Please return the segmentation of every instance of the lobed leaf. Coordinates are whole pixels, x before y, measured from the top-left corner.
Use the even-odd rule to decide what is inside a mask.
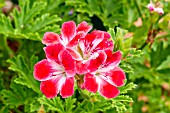
[[[115,98],[111,100],[115,101],[128,102],[133,102],[132,98],[127,95],[120,95]]]
[[[38,58],[34,56],[31,57],[28,64],[27,62],[26,64],[26,62],[22,55],[18,55],[18,56],[11,59],[8,59],[7,62],[11,64],[9,68],[11,70],[18,73],[18,75],[19,75],[17,79],[16,77],[14,81],[19,84],[27,86],[27,87],[32,89],[34,91],[38,93],[40,93],[39,86],[39,85],[38,81],[35,80],[33,76],[33,68],[36,61],[37,63],[38,59]]]
[[[136,88],[137,85],[131,82],[131,83],[128,84],[119,88],[121,94],[127,93],[128,91],[133,89]]]
[[[1,92],[3,100],[4,100],[3,103],[8,106],[8,105],[13,108],[13,107],[17,107],[21,105],[29,105],[29,102],[32,101],[33,98],[31,98],[35,96],[35,94],[32,90],[21,85],[17,84],[12,80],[12,82],[10,86],[10,90],[5,90],[5,89]]]
[[[64,113],[65,109],[64,111],[64,106],[62,100],[61,101],[60,97],[56,97],[52,99],[49,99],[44,96],[40,98],[38,98],[38,101],[41,102],[39,103],[44,105],[47,106],[47,110],[49,111],[50,110],[56,111],[60,113]]]
[[[5,16],[4,14],[0,14],[0,34],[2,34],[6,35],[10,33],[13,33],[14,31],[14,30],[11,23],[10,18]]]

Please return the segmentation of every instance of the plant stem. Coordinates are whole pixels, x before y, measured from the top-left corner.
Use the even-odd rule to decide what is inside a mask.
[[[90,99],[89,95],[85,94],[85,93],[82,89],[78,87],[78,89],[79,92],[82,97],[88,100]],[[78,86],[78,84],[76,85]]]

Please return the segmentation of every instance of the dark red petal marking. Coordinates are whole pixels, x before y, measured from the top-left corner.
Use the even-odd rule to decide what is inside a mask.
[[[59,35],[52,32],[46,32],[44,35],[42,42],[42,43],[47,45],[57,43],[61,42],[60,41],[60,36]]]
[[[94,45],[92,43],[95,38],[95,34],[94,36],[91,32],[91,34],[87,34],[85,38],[84,39],[84,45],[87,49],[87,47],[92,47]],[[82,38],[82,40],[83,40],[83,39]]]
[[[65,49],[63,45],[59,43],[57,44],[52,44],[44,48],[46,55],[47,58],[53,60],[58,61],[58,55],[61,51]]]
[[[87,34],[84,40],[84,44],[87,48],[87,46],[92,47],[93,45],[93,41],[96,40],[102,40],[104,35],[102,37],[102,32],[97,31],[99,30],[95,30],[93,31],[89,34]]]
[[[103,80],[102,81],[100,84],[99,89],[99,93],[103,96],[109,99],[112,98],[114,98],[119,95],[120,91],[114,86]]]
[[[51,79],[52,80],[42,81],[40,85],[40,89],[44,95],[48,98],[54,98],[56,95],[57,97],[57,95],[59,91],[58,87],[56,86],[58,86],[57,82],[56,82]]]
[[[87,73],[86,75],[85,73],[84,80],[84,85],[83,83],[84,88],[91,92],[96,93],[98,89],[98,82],[97,84],[95,75],[93,75],[89,73]]]
[[[84,31],[86,33],[88,33],[92,28],[92,26],[88,25],[88,23],[84,21],[82,22],[78,25],[78,26],[76,30],[77,32]]]
[[[114,84],[118,86],[123,86],[124,85],[124,81],[126,78],[125,74],[122,69],[121,69],[118,67],[114,68],[114,69],[110,71],[108,76],[110,76],[110,80],[113,81]]]
[[[90,63],[88,67],[88,70],[91,72],[98,70],[99,66],[103,64],[105,62],[106,58],[106,54],[103,52],[99,52],[99,56],[95,59],[90,60]]]
[[[52,72],[53,72],[52,66],[51,66],[50,62],[45,59],[35,64],[34,69],[34,73],[33,71],[34,77],[35,79],[40,81],[44,81],[45,80],[49,77],[50,77]]]
[[[59,59],[64,67],[67,75],[72,76],[74,76],[76,72],[76,61],[74,60],[69,52],[70,51],[64,50],[62,51],[61,51],[59,55]]]
[[[65,22],[62,26],[61,30],[62,34],[62,39],[65,40],[67,40],[69,42],[71,39],[72,41],[72,37],[73,39],[76,32],[76,25],[74,21],[67,21],[69,22]],[[64,39],[64,38],[65,38],[66,39]]]
[[[70,78],[66,78],[65,83],[63,83],[63,85],[61,87],[60,93],[63,98],[66,98],[73,95],[74,93],[74,77],[68,77]]]
[[[86,35],[84,43],[86,54],[90,51],[92,52],[94,49],[95,51],[95,49],[98,45],[104,38],[104,32],[102,31],[96,30],[92,32],[91,33]]]

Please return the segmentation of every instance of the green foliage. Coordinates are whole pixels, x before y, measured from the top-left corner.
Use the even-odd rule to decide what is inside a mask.
[[[18,55],[19,56],[15,57],[12,59],[7,60],[7,62],[11,64],[9,68],[9,69],[18,73],[19,77],[15,78],[14,81],[18,84],[24,85],[36,92],[39,93],[40,91],[39,92],[39,87],[38,82],[34,79],[33,74],[33,69],[34,65],[38,60],[38,58],[34,56],[31,57],[29,61],[30,62],[26,62],[23,57],[24,56]]]
[[[170,68],[170,56],[168,56],[167,59],[162,62],[157,68],[157,70],[167,69]]]
[[[65,99],[64,103],[60,98],[61,97],[57,97],[51,100],[46,98],[45,96],[42,97],[37,100],[41,103],[40,104],[46,105],[44,106],[47,106],[47,111],[52,110],[52,111],[56,111],[60,113],[72,113],[72,109],[75,108],[75,105],[74,105],[76,101],[76,99],[72,99],[71,97],[66,99]]]
[[[131,45],[132,47],[132,41],[133,37],[126,38],[124,37],[127,33],[127,30],[124,30],[120,28],[116,28],[116,30],[112,29],[109,29],[109,33],[111,34],[113,42],[114,42],[114,51],[120,50],[121,52],[122,50],[123,55],[123,59],[125,59],[125,60],[121,62],[123,62],[121,66],[121,68],[123,68],[125,72],[129,73],[133,73],[133,68],[131,67],[131,63],[135,61],[135,62],[139,62],[131,59],[138,58],[143,54],[141,51],[142,50],[136,50],[136,48],[132,48]]]
[[[138,85],[136,85],[131,82],[131,83],[128,84],[120,88],[119,88],[121,92],[121,94],[127,93],[130,89],[131,90],[137,86]]]
[[[35,94],[31,89],[28,89],[21,85],[17,84],[13,82],[12,82],[10,86],[10,90],[4,90],[1,92],[4,102],[4,104],[8,105],[13,108],[13,107],[17,107],[24,104],[29,104],[29,103],[31,99]]]
[[[104,26],[108,27],[112,27],[111,28],[116,25],[120,24],[123,25],[127,25],[128,23],[129,22],[125,21],[125,18],[127,18],[127,12],[122,9],[123,4],[125,4],[125,0],[118,1],[114,1],[110,0],[109,1],[103,0],[99,1],[87,0],[88,1],[82,0],[68,0],[65,2],[69,5],[72,5],[77,4],[78,7],[76,7],[76,11],[84,14],[88,14],[91,17],[96,16],[103,22]],[[127,6],[123,7],[126,8],[126,7]],[[119,23],[118,22],[119,20]]]
[[[0,28],[0,33],[4,34],[13,33],[14,31],[14,30],[11,23],[10,18],[5,16],[4,14],[0,14],[0,21],[1,19],[0,24],[1,27]]]
[[[35,1],[32,5],[29,0],[25,0],[27,1],[21,1],[19,2],[20,10],[19,10],[15,8],[12,13],[11,16],[12,14],[13,21],[8,17],[7,17],[3,14],[0,15],[0,19],[2,20],[0,23],[1,27],[0,28],[0,34],[2,34],[6,36],[6,37],[15,38],[19,38],[33,40],[37,40],[41,41],[43,34],[47,31],[59,32],[59,26],[55,25],[56,21],[57,22],[62,20],[56,15],[51,15],[48,13],[42,13],[46,6],[47,5],[46,2],[40,1]],[[13,25],[12,26],[12,21],[15,24]]]
[[[170,16],[170,1],[161,0],[153,1],[159,7],[163,7],[164,12],[163,16],[156,13],[150,13],[146,6],[151,1],[133,0],[64,0],[13,0],[13,8],[9,13],[4,13],[2,8],[6,5],[5,0],[0,0],[0,113],[28,113],[32,112],[39,113],[55,113],[53,112],[62,113],[140,113],[144,112],[153,113],[170,113],[170,104],[170,75],[170,28],[169,24]],[[44,33],[49,31],[59,33],[62,23],[69,20],[74,20],[77,24],[83,21],[86,21],[93,25],[93,29],[106,30],[111,34],[114,45],[114,52],[120,50],[123,56],[120,66],[126,73],[126,78],[125,85],[118,88],[120,91],[120,95],[113,99],[107,99],[103,97],[98,93],[93,94],[75,87],[75,94],[71,97],[64,99],[59,96],[52,99],[48,99],[40,93],[39,85],[40,83],[34,79],[33,74],[34,65],[40,60],[45,58],[43,48],[43,44],[41,43]],[[144,107],[147,111],[142,111]]]

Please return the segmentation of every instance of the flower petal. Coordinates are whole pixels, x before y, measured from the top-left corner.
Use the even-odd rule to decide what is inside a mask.
[[[99,86],[99,93],[103,96],[109,99],[112,98],[114,98],[119,95],[120,91],[114,86],[105,81],[101,79]]]
[[[52,32],[46,32],[44,35],[42,42],[42,43],[46,45],[58,43],[61,41],[60,38],[60,36],[59,35]]]
[[[75,75],[76,71],[76,61],[74,60],[69,52],[70,51],[64,50],[60,52],[59,55],[59,59],[63,66],[64,66],[66,73],[67,76],[69,76],[73,77]]]
[[[88,23],[84,21],[82,22],[78,25],[78,26],[76,30],[77,32],[84,31],[86,33],[88,33],[92,28],[92,26],[88,25]]]
[[[44,95],[48,98],[55,98],[53,97],[57,96],[58,92],[59,92],[59,88],[56,86],[58,86],[58,82],[57,84],[56,80],[52,79],[46,81],[42,81],[40,85],[40,89]]]
[[[64,98],[66,98],[73,95],[74,93],[74,77],[68,77],[70,78],[66,78],[65,83],[61,86],[60,95]]]
[[[48,59],[58,61],[58,55],[63,49],[64,51],[64,46],[62,44],[58,43],[59,44],[52,44],[44,48],[46,55],[46,56]]]
[[[53,74],[51,73],[55,70],[52,69],[51,63],[47,60],[45,59],[35,64],[34,69],[34,73],[33,71],[34,77],[35,79],[41,81],[43,81],[49,79],[49,77]]]
[[[76,25],[74,21],[69,21],[67,22],[66,22],[63,24],[61,29],[62,39],[66,44],[71,40],[74,38],[76,31]]]
[[[76,73],[79,74],[85,74],[88,70],[87,69],[88,63],[85,62],[84,64],[83,61],[76,61]]]
[[[70,48],[67,48],[67,49],[71,55],[73,59],[78,60],[82,60],[82,57],[81,56],[77,51]]]
[[[124,85],[124,81],[126,78],[126,77],[124,72],[121,68],[118,67],[114,68],[114,69],[110,71],[108,75],[110,80],[112,81],[114,85],[119,86],[123,86]]]
[[[91,50],[92,51],[96,48],[99,43],[104,39],[104,32],[99,30],[96,30],[92,32],[91,35],[95,37],[94,38],[92,42],[90,43],[92,43]],[[89,36],[88,38],[90,38]]]
[[[118,51],[114,53],[113,54],[111,50],[105,50],[105,51],[107,55],[107,59],[105,63],[103,64],[103,68],[100,68],[99,72],[107,72],[113,69],[118,66],[121,60],[122,55],[120,51]]]
[[[101,32],[104,32],[104,38],[107,39],[111,38],[111,35],[107,32],[103,31]]]
[[[107,50],[105,51],[107,55],[106,65],[108,66],[109,65],[116,67],[118,66],[120,62],[122,57],[122,53],[119,51],[112,53],[112,51],[111,50]]]
[[[93,59],[90,60],[89,63],[90,61],[88,68],[90,72],[92,72],[98,70],[99,66],[100,66],[106,61],[106,57],[107,57],[104,51],[100,51],[99,54],[99,56],[97,58]]]
[[[74,38],[67,44],[67,47],[72,47],[78,44],[78,41],[82,38],[84,38],[86,34],[83,32],[78,32]]]
[[[94,50],[94,52],[95,52],[99,50],[107,50],[108,49],[113,50],[114,46],[113,45],[113,41],[109,41],[108,39],[103,39],[97,46]]]
[[[84,80],[84,84],[83,85],[85,89],[91,92],[96,93],[98,89],[98,82],[97,84],[95,75],[88,73],[86,75],[85,73]]]

